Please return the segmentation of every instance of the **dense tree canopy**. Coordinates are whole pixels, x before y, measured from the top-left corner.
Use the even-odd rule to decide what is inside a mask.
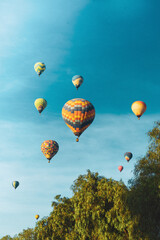
[[[3,240],[76,240],[156,240],[160,239],[160,122],[157,122],[152,130],[148,132],[150,143],[146,155],[137,161],[134,170],[134,178],[129,181],[129,188],[125,186],[123,182],[119,182],[112,179],[108,179],[88,170],[87,174],[79,176],[74,182],[72,186],[73,196],[70,198],[62,197],[58,194],[52,204],[53,210],[48,218],[46,217],[37,222],[35,229],[27,229],[12,238],[8,235],[0,239]]]

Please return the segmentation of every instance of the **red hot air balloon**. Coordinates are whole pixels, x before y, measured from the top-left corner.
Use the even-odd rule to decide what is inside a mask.
[[[121,172],[123,170],[123,166],[118,166],[118,170]]]

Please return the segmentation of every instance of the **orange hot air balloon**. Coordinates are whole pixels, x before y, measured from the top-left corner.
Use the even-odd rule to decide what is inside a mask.
[[[121,172],[123,170],[123,166],[118,166],[118,170]]]
[[[132,104],[131,108],[133,112],[138,118],[139,120],[140,118],[144,112],[145,112],[147,107],[145,103],[141,101],[136,101]]]

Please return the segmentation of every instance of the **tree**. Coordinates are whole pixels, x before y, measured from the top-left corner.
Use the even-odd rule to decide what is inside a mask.
[[[13,240],[36,240],[35,235],[34,229],[30,228],[29,228],[25,230],[22,231],[24,232],[19,233],[17,236],[13,237]]]
[[[147,239],[154,240],[160,239],[160,122],[156,122],[154,127],[148,134],[150,141],[149,147],[147,152],[145,156],[139,160],[135,166],[134,173],[134,178],[129,181],[130,185],[130,190],[129,204],[131,211],[132,215],[137,215],[139,219],[139,228],[143,239]]]
[[[133,240],[132,235],[134,227],[136,223],[136,219],[131,219],[129,210],[126,205],[128,190],[126,186],[122,182],[118,182],[111,179],[107,179],[103,177],[98,176],[98,173],[91,173],[88,169],[88,174],[79,176],[72,187],[74,194],[72,201],[73,201],[75,214],[74,213],[75,223],[75,230],[78,234],[79,238],[76,239],[87,240],[91,239],[96,240],[123,240],[128,239]]]
[[[5,235],[7,236],[2,237],[0,240],[13,240],[13,238],[9,235]]]
[[[136,220],[131,219],[130,213],[125,204],[127,197],[128,189],[121,181],[120,183],[111,179],[107,179],[103,177],[98,176],[98,173],[92,173],[88,170],[88,174],[79,176],[72,186],[73,194],[74,194],[72,198],[63,198],[59,195],[55,197],[56,201],[51,204],[54,208],[52,212],[48,218],[38,222],[36,228],[37,240],[49,239],[58,240],[87,240],[91,239],[96,240],[123,240],[128,239],[133,240],[132,235]]]

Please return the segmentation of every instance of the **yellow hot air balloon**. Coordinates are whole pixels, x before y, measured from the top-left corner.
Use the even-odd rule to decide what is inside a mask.
[[[39,215],[37,215],[39,214],[35,215],[36,220],[40,219],[39,218]]]
[[[84,99],[80,98],[75,98],[77,99],[68,100],[70,101],[66,102],[62,109],[62,116],[66,124],[72,131],[77,138],[76,140],[78,143],[80,135],[86,130],[93,121],[95,117],[95,110],[93,105],[88,101]]]
[[[35,100],[34,104],[36,108],[39,112],[40,113],[45,109],[47,105],[47,101],[46,100],[42,98],[39,98]]]
[[[45,64],[41,62],[37,62],[34,66],[35,71],[36,71],[39,76],[44,72],[46,68]]]
[[[144,112],[145,112],[147,107],[145,103],[141,101],[136,101],[132,104],[131,108],[133,112],[138,118],[139,120],[140,118]]]

